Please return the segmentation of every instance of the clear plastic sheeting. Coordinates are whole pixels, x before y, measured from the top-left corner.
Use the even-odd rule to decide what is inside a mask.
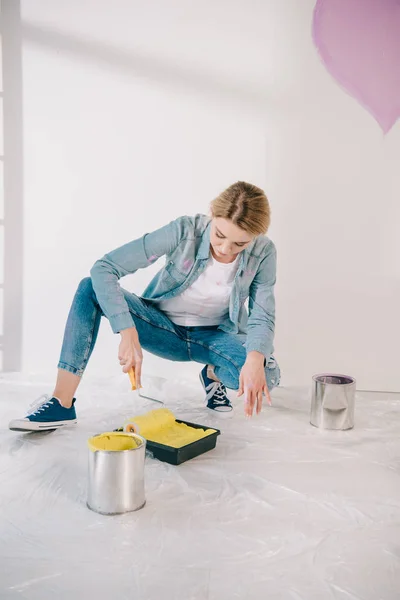
[[[158,380],[153,386],[177,417],[222,429],[216,449],[176,468],[147,456],[145,469],[147,506],[137,512],[114,517],[101,516],[87,509],[87,440],[92,434],[119,427],[128,417],[160,406],[128,390],[126,378],[84,381],[78,397],[78,426],[50,433],[24,434],[7,431],[8,420],[20,416],[35,397],[52,390],[43,383],[3,377],[0,383],[0,600],[26,599],[33,600],[80,598],[153,600],[398,600],[400,596],[400,394],[357,393],[354,431],[323,431],[309,425],[310,390],[278,389],[273,394],[273,408],[265,407],[259,418],[245,419],[241,400],[236,400],[233,418],[218,418],[203,407],[201,385],[172,379],[168,382]]]

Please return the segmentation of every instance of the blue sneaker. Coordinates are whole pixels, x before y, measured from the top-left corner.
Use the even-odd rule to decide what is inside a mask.
[[[29,413],[25,418],[13,420],[9,423],[9,428],[14,431],[40,431],[51,430],[77,423],[75,407],[74,409],[75,397],[71,408],[64,408],[57,399],[53,397],[51,398],[47,395],[43,395],[29,407]]]
[[[229,413],[234,409],[227,395],[226,387],[222,383],[209,378],[207,372],[208,366],[206,365],[202,370],[199,376],[202,385],[206,393],[207,408],[219,413]]]

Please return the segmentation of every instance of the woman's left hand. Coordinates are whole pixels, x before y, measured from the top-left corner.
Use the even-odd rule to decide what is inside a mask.
[[[268,404],[271,405],[271,400],[268,389],[265,375],[264,364],[264,356],[256,350],[248,354],[240,374],[240,380],[238,396],[245,395],[245,415],[249,417],[253,415],[254,406],[258,415],[261,411],[263,398],[263,393],[265,394]]]

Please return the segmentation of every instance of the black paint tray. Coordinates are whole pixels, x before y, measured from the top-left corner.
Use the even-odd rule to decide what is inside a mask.
[[[180,448],[176,448],[147,440],[146,448],[152,453],[154,457],[161,461],[174,465],[178,465],[215,448],[218,435],[220,435],[220,431],[212,427],[204,426],[177,419],[176,420],[177,423],[182,423],[194,428],[206,430],[211,428],[215,432],[203,438]]]

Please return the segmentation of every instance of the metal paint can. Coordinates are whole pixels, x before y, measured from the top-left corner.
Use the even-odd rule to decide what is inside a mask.
[[[354,414],[355,402],[356,382],[354,378],[346,375],[334,374],[327,373],[314,375],[313,380],[310,423],[314,426],[324,429],[341,430],[346,430],[354,427]]]
[[[135,511],[143,507],[145,502],[144,472],[146,440],[142,437],[134,433],[118,432],[111,432],[94,436],[88,440],[89,449],[88,470],[88,493],[87,504],[90,509],[101,514],[112,515]],[[120,449],[115,450],[107,449],[113,445]],[[117,440],[115,436],[121,436]]]

